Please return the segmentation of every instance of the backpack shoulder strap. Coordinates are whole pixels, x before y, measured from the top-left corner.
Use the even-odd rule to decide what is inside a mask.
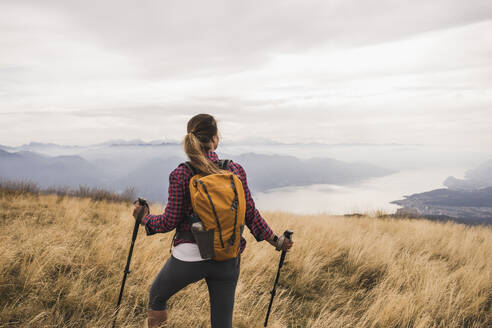
[[[220,169],[224,170],[228,170],[229,165],[231,162],[231,160],[226,159],[224,160],[219,160],[218,165]]]
[[[192,175],[196,175],[197,173],[193,166],[192,166],[190,161],[185,162],[181,163],[181,164],[186,166],[192,173]]]

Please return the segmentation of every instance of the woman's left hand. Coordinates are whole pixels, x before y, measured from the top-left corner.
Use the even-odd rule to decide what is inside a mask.
[[[272,246],[276,247],[277,250],[285,251],[289,251],[292,247],[294,243],[292,239],[284,238],[286,237],[282,236],[275,242],[274,240],[274,236],[273,236],[268,240],[267,240]],[[279,243],[283,243],[282,244],[279,250]]]
[[[289,251],[292,247],[294,243],[292,239],[289,239],[285,238],[283,243],[282,246],[282,251]]]

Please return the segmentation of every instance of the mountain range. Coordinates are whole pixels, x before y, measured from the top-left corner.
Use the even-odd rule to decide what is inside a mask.
[[[89,146],[62,146],[54,144],[45,144],[33,143],[26,145],[19,150],[12,147],[4,147],[0,151],[0,178],[12,180],[29,180],[37,183],[42,187],[76,187],[80,185],[110,189],[116,191],[121,191],[130,186],[135,187],[138,194],[154,201],[166,201],[169,173],[181,162],[186,161],[180,144],[173,142],[140,143],[140,141],[112,142]],[[343,184],[354,183],[368,178],[382,176],[395,172],[372,164],[358,162],[349,163],[329,158],[300,159],[294,156],[258,154],[250,152],[237,155],[219,154],[220,158],[229,158],[241,164],[248,174],[248,184],[253,193],[281,187],[317,184]]]

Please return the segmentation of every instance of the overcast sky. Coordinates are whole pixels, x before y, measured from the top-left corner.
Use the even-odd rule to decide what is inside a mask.
[[[69,144],[89,144],[114,139],[182,139],[186,122],[194,113],[207,112],[217,116],[223,139],[232,140],[256,136],[287,142],[441,144],[492,148],[492,0],[387,0],[209,1],[107,0],[103,1],[39,0],[0,0],[0,144],[17,145],[33,141]]]

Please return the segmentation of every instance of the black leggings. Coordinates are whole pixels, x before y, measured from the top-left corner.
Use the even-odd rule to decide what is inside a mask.
[[[152,310],[162,310],[167,309],[167,301],[171,296],[191,283],[198,281],[205,278],[209,291],[211,315],[211,324],[212,328],[232,328],[232,319],[234,303],[235,291],[240,270],[240,256],[234,259],[223,261],[217,261],[209,260],[193,262],[188,262],[182,261],[171,256],[160,271],[153,283],[150,290],[149,307]]]

